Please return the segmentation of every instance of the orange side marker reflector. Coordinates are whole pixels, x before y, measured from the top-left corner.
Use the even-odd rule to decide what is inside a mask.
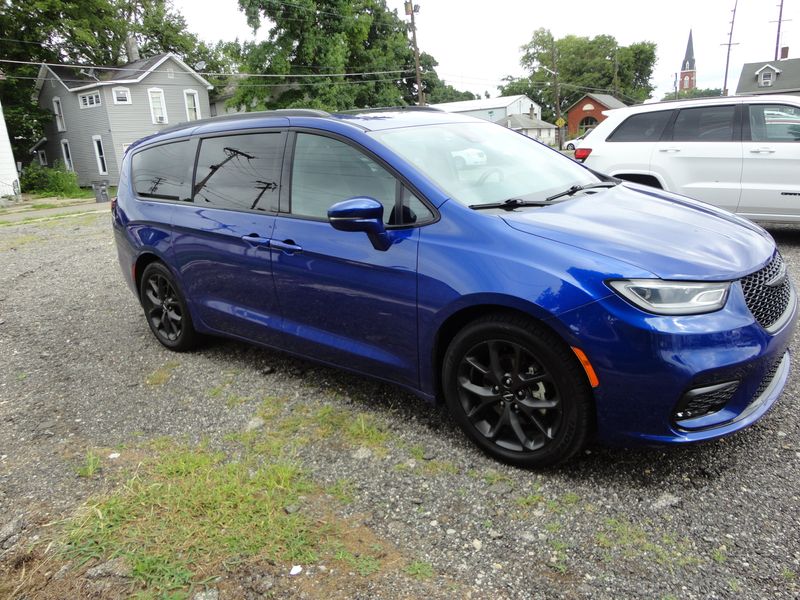
[[[583,351],[575,347],[571,347],[576,356],[579,360],[585,371],[592,389],[599,386],[599,380],[589,360]]]

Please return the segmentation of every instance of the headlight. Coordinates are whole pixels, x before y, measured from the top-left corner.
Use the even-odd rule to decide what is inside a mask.
[[[730,286],[730,282],[687,282],[644,279],[623,280],[609,281],[608,285],[614,290],[634,305],[648,312],[665,315],[686,315],[706,313],[721,309],[725,304]]]

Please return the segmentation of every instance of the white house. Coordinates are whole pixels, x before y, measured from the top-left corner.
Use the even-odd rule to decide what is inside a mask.
[[[526,114],[536,119],[541,119],[541,107],[525,95],[512,96],[464,101],[433,104],[432,107],[448,112],[465,114],[486,120],[496,122],[511,115]]]
[[[508,128],[538,140],[548,145],[555,145],[556,141],[556,126],[526,114],[515,114],[496,120],[495,122]]]
[[[19,195],[20,191],[18,175],[7,128],[2,107],[0,103],[0,198],[7,196],[15,196]]]

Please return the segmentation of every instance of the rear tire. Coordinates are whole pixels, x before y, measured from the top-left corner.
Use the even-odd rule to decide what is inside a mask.
[[[518,316],[500,314],[484,317],[468,325],[456,335],[448,347],[443,364],[443,383],[445,399],[451,414],[458,425],[477,445],[490,455],[504,462],[527,468],[548,466],[568,460],[584,447],[590,427],[592,410],[591,392],[584,372],[569,347],[552,332],[534,321]]]
[[[149,326],[158,341],[167,348],[174,351],[184,351],[189,350],[197,345],[199,337],[195,330],[185,301],[170,271],[163,263],[153,262],[146,267],[142,275],[140,286],[140,299]]]

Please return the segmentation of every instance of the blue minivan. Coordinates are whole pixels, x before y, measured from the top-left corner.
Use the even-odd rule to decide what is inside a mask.
[[[112,218],[122,274],[142,305],[148,324],[159,343],[177,352],[191,349],[202,334],[221,335],[277,349],[390,382],[429,400],[445,402],[455,421],[478,446],[501,461],[532,468],[569,459],[591,439],[617,444],[672,444],[714,439],[747,427],[765,414],[780,395],[791,370],[788,349],[795,321],[797,297],[771,235],[751,222],[692,199],[600,175],[533,140],[490,122],[433,110],[396,109],[347,114],[292,110],[226,116],[174,126],[133,144],[125,154]],[[480,153],[482,160],[457,160]]]

